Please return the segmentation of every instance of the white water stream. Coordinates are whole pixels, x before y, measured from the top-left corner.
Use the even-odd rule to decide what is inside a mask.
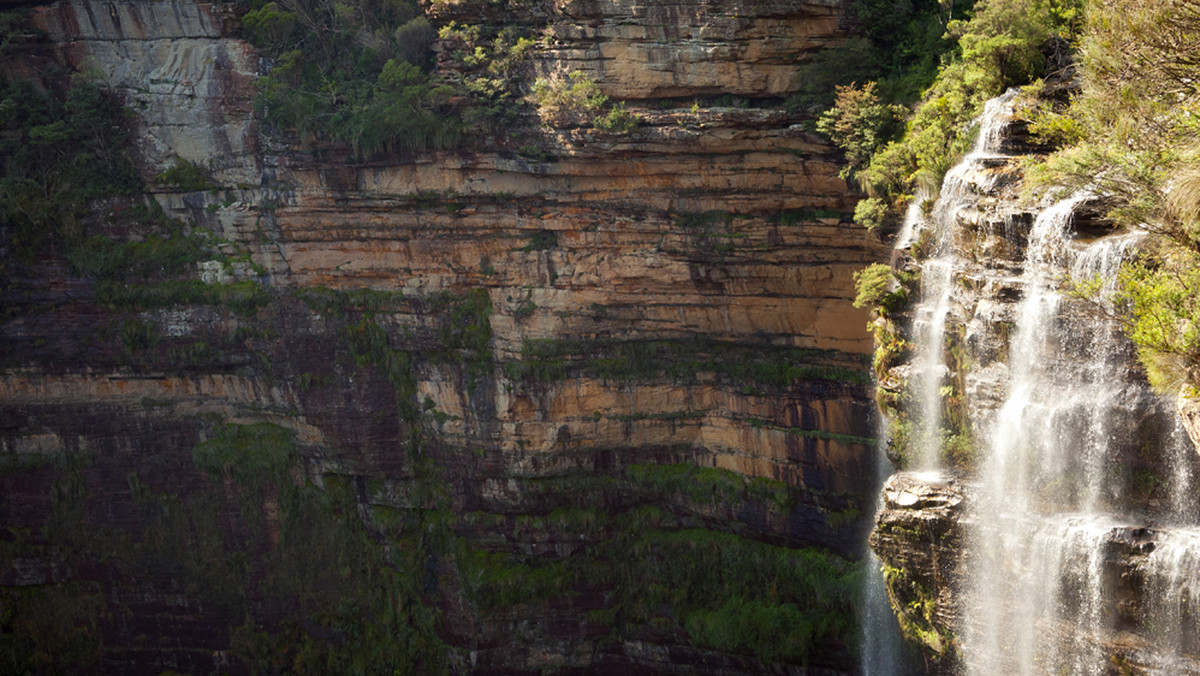
[[[920,195],[909,209],[896,246],[907,248],[922,231],[928,231],[927,243],[932,253],[921,262],[921,300],[915,310],[912,334],[917,350],[912,388],[918,407],[916,457],[911,458],[910,465],[916,469],[933,469],[939,466],[942,440],[942,391],[947,371],[945,364],[946,325],[954,289],[954,273],[962,264],[955,241],[954,227],[961,211],[975,203],[979,198],[971,176],[999,158],[999,146],[1002,139],[1003,122],[1011,112],[1012,100],[1017,93],[1016,89],[988,102],[980,119],[978,136],[970,153],[946,175],[941,191],[926,221],[923,213],[928,196]]]
[[[1086,243],[1072,238],[1072,214],[1089,197],[1080,193],[1039,211],[1032,220],[1017,279],[1007,270],[988,271],[1020,292],[1012,308],[1003,363],[989,365],[1003,373],[1000,396],[990,406],[966,404],[976,440],[975,479],[971,489],[961,613],[962,656],[968,676],[1117,673],[1109,646],[1118,634],[1137,645],[1130,649],[1149,673],[1183,673],[1184,653],[1200,653],[1200,541],[1193,477],[1196,457],[1168,405],[1130,374],[1132,351],[1114,323],[1079,311],[1081,303],[1064,295],[1065,278],[1114,280],[1118,266],[1136,249],[1141,233],[1113,234]],[[913,469],[938,468],[943,452],[943,405],[949,370],[946,351],[948,325],[964,303],[956,297],[967,263],[958,252],[964,210],[977,209],[999,172],[986,171],[1010,160],[998,152],[1013,97],[1011,92],[990,102],[980,120],[981,133],[973,151],[949,173],[932,210],[911,209],[897,246],[910,246],[927,229],[920,299],[915,309],[912,335],[916,346],[909,379],[915,444],[908,462]],[[1152,525],[1153,544],[1136,553],[1136,571],[1120,571],[1115,564],[1122,534],[1143,532]],[[1143,586],[1140,609],[1118,608],[1115,591],[1132,580]],[[1158,454],[1164,476],[1130,470],[1131,449],[1144,455]],[[1128,503],[1152,493],[1151,513],[1129,514]],[[1139,627],[1128,628],[1130,614],[1139,616]]]

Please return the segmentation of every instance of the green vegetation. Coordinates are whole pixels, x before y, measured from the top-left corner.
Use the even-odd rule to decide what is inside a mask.
[[[1200,386],[1200,290],[1200,253],[1194,249],[1167,246],[1163,250],[1153,251],[1139,261],[1123,265],[1118,274],[1118,290],[1112,299],[1122,309],[1126,332],[1138,347],[1140,357],[1151,383],[1164,392],[1176,394],[1183,385],[1192,397]]]
[[[971,10],[974,0],[908,0],[899,3],[888,0],[860,0],[848,6],[849,17],[856,25],[856,36],[839,46],[823,51],[802,68],[802,81],[807,84],[789,100],[790,107],[821,110],[832,104],[836,86],[878,81],[884,99],[898,103],[906,103],[917,99],[933,80],[944,57],[953,50],[954,44],[946,34],[947,23]]]
[[[854,274],[857,292],[853,305],[860,308],[873,308],[880,316],[885,316],[901,308],[908,298],[908,290],[900,278],[905,275],[885,264],[875,263]],[[903,281],[914,281],[907,278]]]
[[[430,46],[435,35],[415,1],[348,0],[336,3],[325,0],[292,0],[284,3],[254,1],[242,21],[248,38],[274,60],[273,68],[259,81],[260,105],[267,120],[282,129],[297,132],[303,142],[324,141],[348,145],[360,159],[378,154],[450,148],[462,137],[462,121],[449,101],[454,92],[451,86],[433,81],[428,73]]]
[[[872,438],[832,432],[818,429],[806,429],[799,427],[792,427],[773,424],[772,422],[760,419],[750,419],[751,425],[757,428],[764,428],[808,438],[834,441],[843,444],[852,445],[854,444],[872,446],[877,442]]]
[[[511,133],[513,123],[518,120],[524,107],[522,93],[519,89],[523,65],[527,56],[535,45],[534,40],[513,25],[491,30],[478,25],[462,25],[452,21],[438,30],[438,36],[448,45],[453,59],[463,74],[459,91],[471,100],[471,105],[462,113],[466,128],[487,133]]]
[[[710,372],[736,383],[772,387],[790,387],[804,380],[824,380],[862,385],[870,382],[870,374],[855,368],[828,366],[829,359],[838,355],[826,351],[742,345],[702,338],[671,340],[564,339],[526,340],[522,347],[522,361],[505,363],[504,370],[510,379],[549,382],[582,375],[604,379],[631,380],[665,376],[678,381],[694,381],[699,373]]]
[[[421,576],[410,573],[421,569],[430,543],[419,537],[396,543],[389,556],[359,521],[353,492],[335,476],[327,476],[325,490],[292,479],[297,457],[293,431],[270,424],[237,425],[217,422],[209,439],[197,445],[192,453],[196,467],[217,481],[231,482],[238,497],[238,514],[264,548],[256,567],[234,557],[232,565],[216,564],[216,584],[227,583],[228,602],[246,614],[247,624],[234,629],[232,653],[263,674],[281,669],[314,672],[363,673],[445,671],[451,651],[437,635],[438,612],[422,601],[426,591]],[[166,534],[186,537],[192,530],[184,527]],[[218,506],[199,504],[198,515]],[[282,618],[271,608],[290,608]],[[208,502],[212,499],[196,495],[192,501]],[[225,537],[216,534],[218,548]]]
[[[535,81],[532,97],[544,119],[552,121],[555,126],[580,125],[590,124],[598,129],[611,133],[623,134],[633,131],[640,122],[640,117],[625,110],[624,105],[610,103],[608,97],[602,93],[594,81],[580,71],[573,71],[565,77],[558,76],[540,77]]]
[[[66,673],[84,671],[100,665],[101,632],[98,624],[105,602],[104,597],[89,585],[78,583],[53,585],[50,589],[35,587],[4,587],[0,592],[0,671],[13,674],[32,673]]]
[[[242,23],[248,38],[274,60],[272,69],[259,83],[259,102],[266,119],[282,130],[298,133],[302,141],[347,145],[359,160],[385,154],[447,149],[458,146],[467,135],[509,132],[523,111],[518,75],[535,42],[516,28],[449,23],[435,30],[415,0],[291,0],[276,2],[251,1]],[[439,38],[453,61],[448,75],[434,75],[431,46]],[[619,114],[608,123],[620,126]]]
[[[857,202],[854,213],[854,221],[862,225],[870,231],[875,231],[880,229],[891,220],[893,214],[888,205],[884,200],[877,198],[867,198]]]
[[[1089,2],[1079,51],[1082,90],[1067,110],[1043,115],[1045,130],[1073,143],[1052,156],[1039,172],[1042,183],[1087,188],[1112,200],[1109,215],[1117,226],[1142,224],[1155,234],[1151,245],[1143,248],[1140,260],[1123,266],[1112,302],[1135,344],[1153,386],[1174,394],[1184,385],[1193,396],[1200,382],[1200,305],[1196,302],[1200,263],[1200,128],[1195,124],[1200,107],[1200,85],[1193,75],[1200,55],[1200,7],[1194,2],[1116,0],[1112,2]],[[1084,293],[1099,296],[1104,280],[1078,280]]]
[[[81,276],[102,280],[124,281],[130,279],[177,276],[188,272],[191,266],[201,261],[214,257],[213,248],[215,243],[212,237],[201,233],[185,234],[177,230],[166,234],[150,233],[140,240],[119,242],[105,236],[91,236],[67,252],[67,260],[73,272]]]
[[[884,564],[884,578],[891,598],[909,599],[905,607],[898,609],[897,617],[902,634],[909,640],[925,646],[937,654],[946,654],[957,647],[955,637],[949,633],[943,634],[935,623],[937,608],[937,595],[929,590],[923,585],[905,574],[902,569],[891,567]]]
[[[787,483],[759,477],[748,478],[725,469],[700,467],[689,462],[665,465],[633,465],[626,469],[627,476],[639,490],[646,491],[653,496],[665,496],[678,495],[697,505],[714,503],[729,504],[750,500],[772,503],[779,509],[787,511],[795,504]]]
[[[161,341],[162,336],[157,326],[137,319],[129,319],[122,323],[120,330],[120,340],[127,353],[132,354],[139,351],[153,348]]]
[[[821,115],[817,122],[817,130],[834,139],[845,154],[847,163],[841,173],[843,178],[850,177],[868,165],[874,153],[886,142],[895,136],[903,111],[900,106],[884,104],[878,99],[876,82],[869,82],[860,88],[854,85],[838,86],[835,106]]]
[[[491,348],[492,330],[490,320],[492,309],[490,296],[486,288],[473,288],[461,295],[446,293],[434,297],[434,305],[442,310],[438,332],[442,353],[448,360],[465,364],[468,378],[468,390],[473,391],[479,380],[491,376],[494,364]]]
[[[592,123],[595,128],[612,134],[626,134],[635,130],[641,122],[641,116],[626,110],[623,102],[611,106],[608,111],[593,118]]]
[[[558,232],[550,230],[539,230],[532,235],[528,244],[527,244],[519,250],[525,252],[547,250],[557,248],[558,244]]]
[[[828,615],[813,616],[793,603],[766,603],[736,596],[727,600],[718,608],[711,610],[697,610],[687,617],[687,629],[697,644],[723,651],[750,654],[766,662],[796,662],[805,659],[815,647],[817,642],[835,624]]]
[[[68,249],[79,244],[85,237],[83,219],[95,199],[138,194],[142,187],[127,150],[129,138],[126,111],[119,101],[97,84],[78,74],[70,83],[46,90],[27,80],[0,77],[0,230],[7,253],[0,266],[31,261],[35,252],[51,247]]]
[[[228,477],[248,489],[262,491],[267,484],[278,484],[288,479],[288,471],[294,460],[294,432],[273,424],[260,423],[251,425],[219,424],[209,439],[195,446],[192,451],[192,458],[196,467],[216,477]]]
[[[351,311],[372,314],[402,311],[410,308],[410,303],[403,293],[368,289],[337,290],[322,286],[300,288],[293,292],[312,312],[327,316],[339,316]]]
[[[819,128],[846,152],[848,163],[846,173],[872,197],[896,210],[917,185],[936,186],[957,157],[968,149],[971,139],[967,123],[978,114],[983,103],[1011,86],[1027,83],[1044,74],[1045,58],[1041,49],[1052,39],[1070,38],[1077,25],[1082,0],[982,0],[972,3],[932,3],[912,3],[912,13],[892,12],[893,2],[863,2],[858,11],[872,44],[890,44],[896,57],[909,52],[911,67],[893,66],[880,70],[882,77],[838,87],[833,107],[820,116]],[[912,84],[924,80],[930,83],[897,139],[899,105],[911,102]],[[876,202],[857,210],[864,224],[876,226],[885,221]],[[948,42],[930,39],[936,26],[942,26]],[[940,68],[929,69],[940,61]]]
[[[591,518],[580,521],[591,530],[614,528],[611,536],[572,556],[548,561],[478,550],[464,552],[459,558],[459,567],[469,594],[487,609],[570,598],[582,587],[611,590],[612,606],[590,613],[591,622],[610,630],[614,638],[667,635],[700,647],[725,651],[767,661],[801,664],[829,655],[854,634],[854,596],[858,583],[858,567],[821,551],[773,546],[730,534],[698,529],[666,530],[654,527],[669,518],[659,512],[621,515],[616,522]],[[543,528],[565,519],[551,515],[540,524]],[[632,528],[632,521],[648,519],[644,527]]]
[[[177,158],[173,165],[156,177],[157,182],[173,185],[184,191],[203,191],[213,187],[205,171],[194,163]]]
[[[187,305],[206,305],[226,308],[239,317],[251,317],[262,307],[270,302],[271,296],[258,282],[246,281],[225,284],[207,283],[195,279],[165,280],[152,284],[133,284],[104,280],[96,284],[96,301],[113,309],[138,311]]]

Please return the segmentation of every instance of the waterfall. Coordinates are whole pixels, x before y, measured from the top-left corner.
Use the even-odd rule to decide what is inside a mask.
[[[1015,313],[1015,330],[1008,347],[1008,394],[996,415],[986,422],[978,461],[978,478],[969,543],[964,610],[964,651],[968,674],[1101,673],[1108,667],[1108,656],[1099,637],[1116,629],[1110,591],[1117,583],[1105,557],[1114,533],[1132,524],[1120,510],[1130,486],[1120,468],[1127,435],[1144,408],[1155,404],[1144,387],[1120,377],[1130,358],[1128,345],[1112,322],[1071,312],[1058,287],[1067,270],[1082,278],[1114,279],[1116,269],[1141,236],[1136,234],[1104,237],[1081,249],[1070,242],[1069,227],[1075,208],[1089,196],[1080,194],[1058,202],[1037,214],[1029,235],[1020,285],[1022,296]],[[1071,625],[1073,638],[1063,639],[1063,624]]]
[[[970,153],[946,175],[941,192],[934,205],[928,223],[921,218],[926,196],[922,194],[910,206],[896,246],[907,248],[920,231],[927,230],[932,252],[921,264],[921,299],[915,309],[912,333],[918,351],[915,359],[914,400],[918,402],[917,453],[909,464],[927,471],[940,465],[943,430],[942,410],[943,388],[947,370],[945,366],[946,321],[951,308],[955,269],[962,266],[955,240],[955,225],[961,212],[978,201],[978,172],[1004,157],[999,152],[1004,119],[1012,113],[1011,104],[1018,90],[1013,89],[987,103],[978,121],[978,135]]]
[[[1118,267],[1134,253],[1145,234],[1137,231],[1110,233],[1087,241],[1073,231],[1074,213],[1093,196],[1082,192],[1027,214],[996,214],[996,189],[1012,159],[1000,152],[1014,92],[990,101],[979,121],[980,135],[971,153],[949,172],[933,209],[910,209],[897,246],[909,247],[922,240],[921,287],[910,333],[916,346],[908,368],[909,412],[915,433],[907,462],[917,470],[942,466],[945,400],[956,367],[965,381],[991,383],[986,393],[966,400],[966,414],[975,442],[966,529],[965,574],[958,590],[962,660],[969,676],[1108,673],[1116,663],[1138,665],[1134,673],[1195,673],[1200,643],[1200,528],[1197,524],[1196,456],[1169,403],[1152,393],[1136,369],[1133,348],[1114,322],[1065,291],[1068,278],[1101,280],[1099,305],[1112,292]],[[1014,250],[1007,260],[991,260],[970,249],[989,208],[992,225],[1001,221]],[[946,346],[954,331],[968,326],[979,328],[977,345],[948,363]],[[997,297],[967,298],[966,286]],[[1193,654],[1185,669],[1182,654]]]
[[[862,565],[864,577],[860,605],[860,617],[862,646],[860,652],[860,672],[862,676],[900,676],[917,673],[916,667],[910,665],[911,657],[903,641],[897,619],[890,609],[882,566],[878,557],[867,547]],[[886,456],[887,439],[881,439],[876,450],[876,492],[877,497],[872,521],[882,507],[882,495],[880,489],[884,480],[893,473],[894,469]],[[881,422],[877,429],[887,429]]]

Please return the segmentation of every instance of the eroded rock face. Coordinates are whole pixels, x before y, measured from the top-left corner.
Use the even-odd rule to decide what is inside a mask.
[[[36,8],[33,22],[59,45],[68,64],[80,70],[98,69],[101,79],[123,94],[127,104],[137,110],[139,150],[153,174],[169,167],[178,159],[212,169],[223,183],[260,183],[257,126],[252,118],[258,58],[251,46],[227,35],[238,24],[232,5],[171,0],[164,2],[94,2],[79,0]]]
[[[263,291],[147,307],[98,304],[101,280],[81,279],[52,255],[8,290],[0,386],[4,596],[42,669],[67,672],[98,663],[110,671],[246,672],[253,664],[300,665],[314,642],[379,659],[418,672],[540,672],[839,673],[853,664],[844,642],[818,637],[805,655],[773,647],[775,657],[699,639],[690,599],[713,593],[712,609],[731,597],[776,588],[745,579],[811,546],[855,558],[874,471],[865,312],[851,307],[854,272],[887,252],[849,220],[854,198],[838,177],[838,157],[782,108],[646,108],[640,128],[623,136],[586,128],[532,128],[544,157],[529,160],[499,137],[452,152],[353,164],[329,148],[324,158],[265,136],[251,114],[258,57],[231,33],[237,23],[227,4],[74,1],[33,10],[68,64],[94,63],[137,109],[148,176],[185,159],[209,170],[213,191],[156,193],[167,215],[226,241],[188,274],[213,285],[249,280]],[[513,8],[510,20],[549,23],[552,39],[534,58],[533,74],[584,70],[616,100],[729,95],[777,100],[795,88],[795,64],[840,37],[840,2],[644,5],[584,2]],[[152,226],[115,201],[96,234],[135,240]],[[22,606],[25,590],[46,587],[54,601],[54,623]],[[503,7],[437,4],[438,22],[486,10],[504,21]]]
[[[1030,539],[1078,540],[1075,547],[1068,547],[1056,565],[1067,567],[1085,562],[1087,571],[1101,581],[1097,586],[1079,582],[1060,590],[1060,597],[1045,600],[1078,614],[1105,618],[1099,632],[1080,632],[1077,625],[1090,623],[1087,617],[1070,617],[1055,623],[1038,623],[1038,630],[1054,637],[1052,642],[1062,647],[1049,659],[1076,658],[1081,664],[1097,653],[1126,673],[1149,674],[1200,673],[1200,664],[1193,658],[1197,627],[1190,613],[1180,617],[1174,609],[1177,598],[1189,598],[1194,588],[1197,560],[1193,550],[1198,535],[1190,529],[1131,526],[1096,516],[1072,515],[1051,524],[1030,517],[1026,529]],[[965,668],[960,637],[963,612],[960,590],[969,576],[981,573],[971,567],[969,537],[986,537],[986,530],[1000,527],[984,518],[972,519],[963,498],[976,488],[952,477],[930,473],[899,473],[890,478],[883,488],[884,508],[869,539],[872,548],[884,562],[888,592],[906,637],[922,645],[928,673],[962,674]],[[1164,656],[1164,639],[1176,648],[1174,656]],[[1014,568],[1010,575],[1033,575],[1039,572]],[[1012,604],[1012,598],[991,599],[992,604]]]
[[[557,1],[516,8],[517,12],[549,24],[546,34],[551,48],[535,57],[540,74],[565,74],[577,70],[597,81],[612,98],[623,100],[729,95],[755,98],[782,97],[795,91],[800,83],[796,64],[810,59],[816,52],[845,38],[843,0],[790,0],[715,2],[660,2],[576,0]],[[489,11],[469,2],[439,4],[432,12],[441,21],[476,22]]]
[[[1186,393],[1182,393],[1178,396],[1177,403],[1177,411],[1190,438],[1193,444],[1196,448],[1200,448],[1200,402]]]

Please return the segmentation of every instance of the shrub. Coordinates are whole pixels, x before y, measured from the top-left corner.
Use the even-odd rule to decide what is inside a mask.
[[[537,106],[542,119],[553,126],[581,125],[587,123],[597,115],[608,101],[608,97],[601,92],[595,82],[579,71],[573,71],[565,77],[554,75],[547,77],[540,77],[535,81],[531,99]]]
[[[878,198],[868,198],[860,201],[856,204],[854,215],[854,220],[865,227],[870,231],[874,231],[883,225],[887,218],[889,213],[888,205],[882,200]]]
[[[900,107],[883,104],[879,99],[875,82],[869,82],[860,88],[855,84],[837,87],[836,101],[833,107],[821,115],[817,122],[817,129],[828,136],[845,153],[847,165],[841,172],[842,178],[848,178],[869,162],[873,154],[899,131]]]
[[[434,33],[415,3],[404,0],[382,3],[372,0],[348,0],[332,5],[322,0],[290,0],[285,11],[273,2],[247,13],[242,22],[249,36],[275,60],[270,72],[259,80],[259,105],[266,120],[280,128],[297,132],[302,142],[329,141],[348,145],[360,158],[386,153],[443,149],[457,145],[462,135],[462,122],[449,101],[454,90],[451,86],[433,81],[425,70]]]
[[[957,156],[968,149],[968,122],[977,115],[983,103],[1008,87],[1028,82],[1040,75],[1045,62],[1039,49],[1051,35],[1064,31],[1075,18],[1074,9],[1080,5],[1080,0],[981,0],[970,19],[948,21],[947,34],[956,40],[960,54],[945,63],[909,121],[903,139],[879,147],[867,165],[854,175],[869,195],[894,203],[899,195],[911,192],[917,184],[938,184]]]
[[[174,164],[157,176],[155,180],[161,183],[173,185],[184,191],[189,192],[201,191],[209,189],[211,185],[205,171],[196,164],[176,157]]]
[[[242,23],[247,39],[256,46],[270,50],[280,48],[288,44],[297,23],[296,13],[286,11],[280,8],[277,2],[270,2],[260,8],[250,10],[242,17]]]
[[[137,194],[142,186],[129,154],[128,113],[119,100],[96,83],[77,76],[66,89],[44,89],[27,80],[0,80],[0,239],[13,255],[10,260],[25,261],[45,245],[72,246],[83,238],[82,217],[93,199]]]
[[[623,134],[633,131],[641,122],[641,116],[627,112],[623,103],[614,105],[608,112],[594,118],[592,123],[596,128],[610,133]]]
[[[853,303],[855,307],[866,308],[877,308],[883,313],[890,312],[900,303],[907,298],[907,291],[900,282],[895,271],[888,265],[880,263],[875,263],[854,274],[856,284],[857,294]]]
[[[1062,119],[1052,118],[1054,126],[1078,137],[1077,142],[1053,155],[1040,172],[1042,180],[1071,188],[1085,187],[1114,203],[1108,214],[1117,224],[1145,226],[1155,234],[1139,261],[1125,264],[1117,275],[1117,289],[1111,301],[1136,347],[1152,386],[1174,394],[1182,384],[1194,389],[1200,382],[1200,308],[1194,292],[1200,281],[1200,185],[1200,128],[1195,122],[1200,103],[1200,86],[1195,77],[1195,65],[1200,57],[1200,8],[1193,2],[1114,0],[1087,5],[1086,25],[1080,43],[1080,72],[1083,88]],[[1084,284],[1081,291],[1102,303],[1103,283]]]

